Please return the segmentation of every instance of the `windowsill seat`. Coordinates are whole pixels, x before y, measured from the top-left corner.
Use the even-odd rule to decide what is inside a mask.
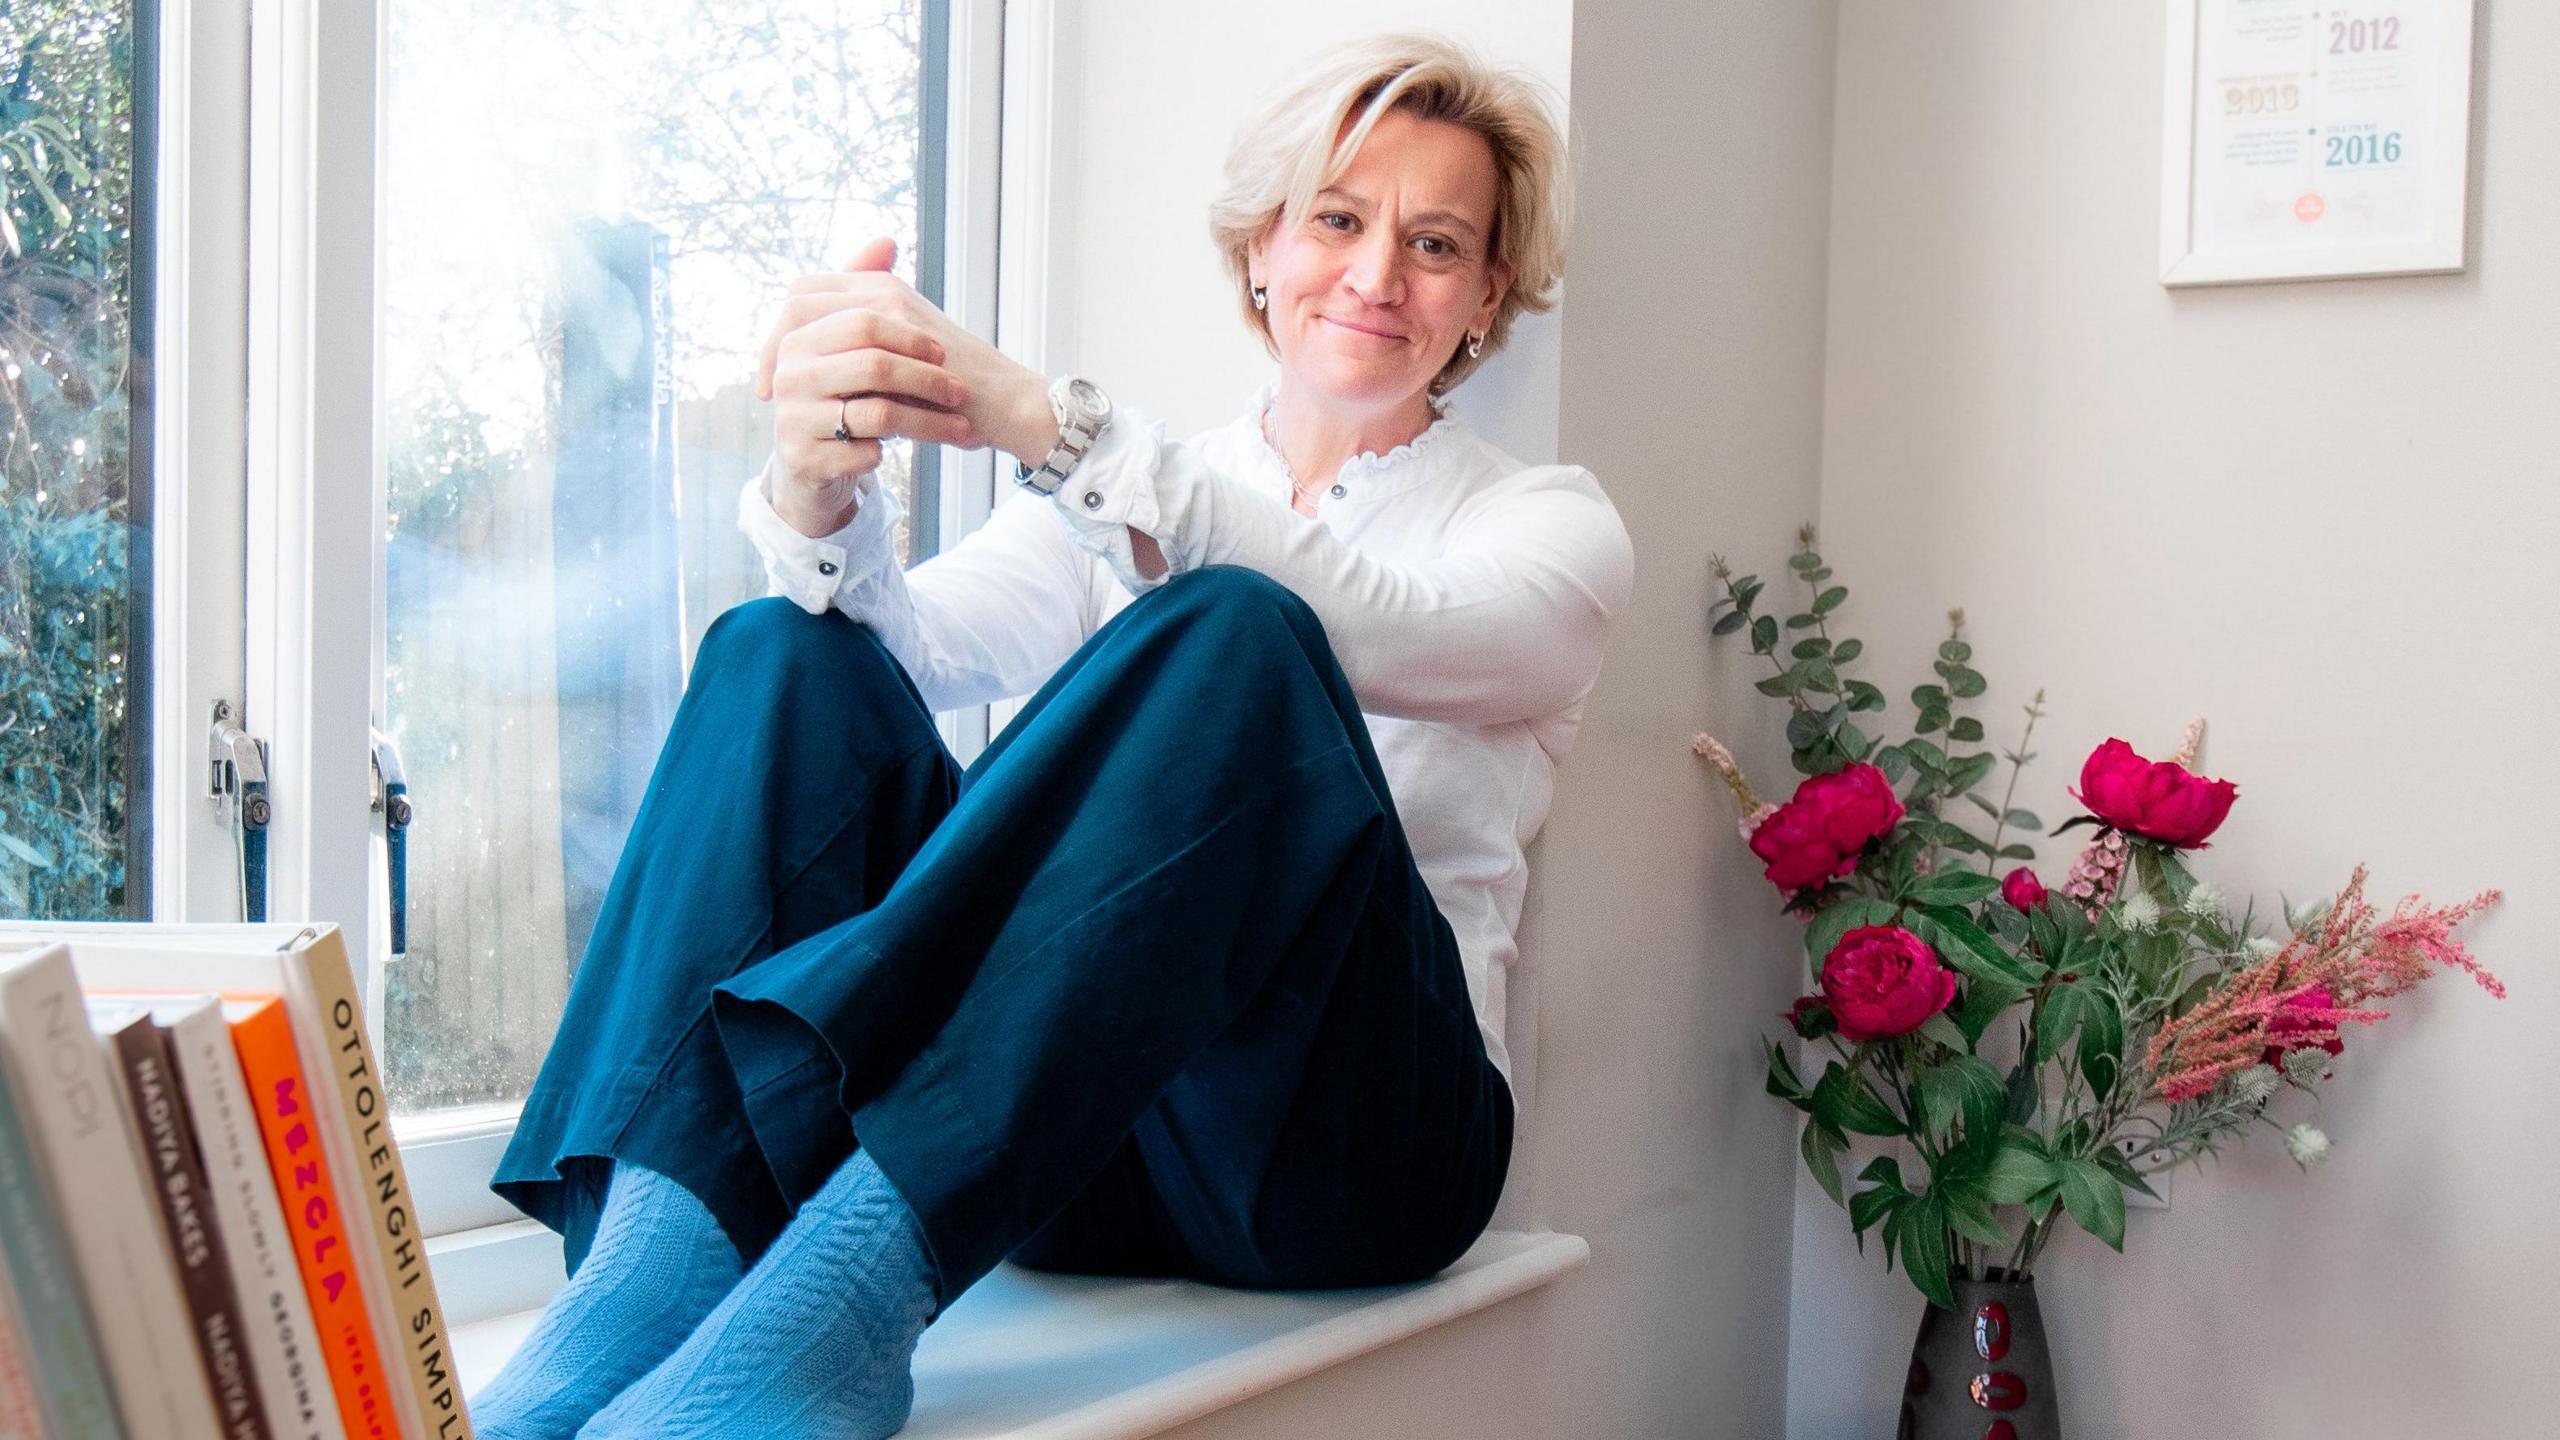
[[[915,1360],[916,1403],[901,1440],[1098,1440],[1154,1434],[1549,1283],[1584,1264],[1590,1248],[1581,1236],[1489,1230],[1455,1264],[1427,1282],[1360,1289],[1279,1292],[1229,1289],[1189,1281],[1052,1274],[1003,1263],[960,1298],[922,1337]],[[486,1383],[529,1330],[539,1311],[525,1310],[455,1327],[455,1357],[466,1395]]]

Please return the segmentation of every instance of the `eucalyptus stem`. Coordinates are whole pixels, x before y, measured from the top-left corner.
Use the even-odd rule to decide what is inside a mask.
[[[2042,705],[2045,693],[2041,686],[2025,709],[2028,717],[2017,749],[2008,756],[2013,768],[2002,800],[1990,844],[1992,853],[1986,860],[1987,868],[1997,870],[1998,853],[2025,760],[2035,724],[2043,715]]]

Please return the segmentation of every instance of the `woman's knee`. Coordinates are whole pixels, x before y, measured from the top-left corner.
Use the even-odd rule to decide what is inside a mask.
[[[689,683],[736,698],[770,697],[791,705],[878,708],[901,714],[912,711],[930,726],[930,718],[904,669],[870,627],[832,609],[812,615],[787,597],[769,596],[738,603],[717,615],[702,637]]]
[[[1240,634],[1292,640],[1301,646],[1326,640],[1321,622],[1308,602],[1275,579],[1245,566],[1210,565],[1172,578],[1150,595],[1158,605],[1188,631],[1207,631],[1226,641]]]

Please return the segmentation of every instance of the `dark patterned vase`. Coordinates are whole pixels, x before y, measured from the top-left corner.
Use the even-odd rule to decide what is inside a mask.
[[[2032,1278],[1971,1280],[1958,1276],[1952,1280],[1956,1308],[1950,1313],[1924,1301],[1895,1432],[1896,1440],[2059,1440],[2061,1430],[2050,1361]]]

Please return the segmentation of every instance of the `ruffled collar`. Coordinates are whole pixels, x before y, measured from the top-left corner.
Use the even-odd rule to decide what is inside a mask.
[[[1347,489],[1346,498],[1383,493],[1427,478],[1431,467],[1426,463],[1435,450],[1448,449],[1452,436],[1464,428],[1463,419],[1454,413],[1454,398],[1446,394],[1427,398],[1435,418],[1414,438],[1383,451],[1363,451],[1345,459],[1333,482]],[[1284,491],[1295,482],[1283,457],[1265,436],[1265,424],[1269,408],[1276,397],[1277,380],[1266,380],[1256,389],[1239,422],[1250,444],[1279,478]]]

